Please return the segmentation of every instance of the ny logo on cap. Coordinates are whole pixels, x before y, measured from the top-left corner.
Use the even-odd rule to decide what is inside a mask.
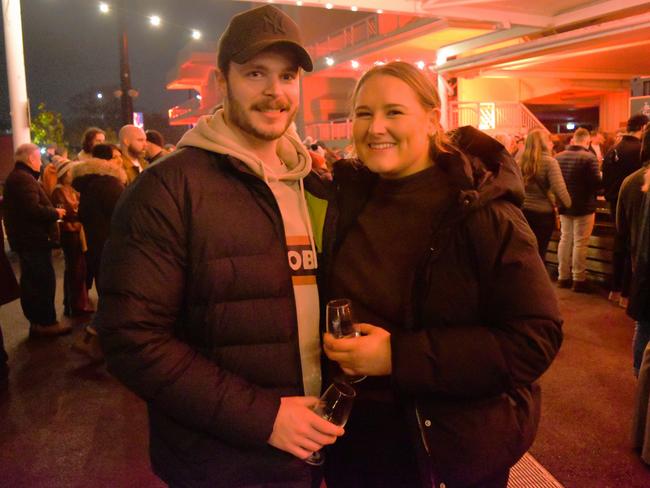
[[[283,17],[279,12],[271,11],[264,15],[264,22],[265,30],[269,31],[270,29],[275,34],[286,34],[286,30],[283,24]]]

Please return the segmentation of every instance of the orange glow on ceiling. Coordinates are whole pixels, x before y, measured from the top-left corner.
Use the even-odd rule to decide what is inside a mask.
[[[423,49],[431,51],[438,49],[446,45],[451,44],[481,35],[492,31],[484,29],[453,28],[447,28],[413,39],[402,44],[400,44],[400,48],[407,49]]]

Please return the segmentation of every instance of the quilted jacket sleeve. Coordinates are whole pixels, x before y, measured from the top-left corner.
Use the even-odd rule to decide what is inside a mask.
[[[251,446],[264,445],[271,433],[280,400],[276,394],[252,384],[224,369],[179,338],[188,332],[185,308],[188,257],[189,212],[186,206],[191,196],[187,192],[182,170],[165,179],[157,171],[146,171],[125,192],[114,213],[110,237],[105,248],[102,263],[99,304],[96,323],[110,372],[158,411],[186,426],[217,437],[234,445]]]
[[[478,299],[476,322],[451,323],[441,327],[425,327],[415,332],[400,332],[391,336],[393,367],[393,381],[397,388],[412,394],[430,394],[453,397],[478,397],[496,395],[533,382],[549,367],[562,342],[561,321],[554,291],[538,254],[534,239],[519,209],[506,201],[497,201],[473,213],[468,219],[462,238],[468,243],[466,259],[459,258],[460,266],[468,266],[476,283],[445,283],[446,288],[455,286],[460,297],[470,287],[476,287]],[[456,306],[464,306],[462,297]],[[459,277],[464,270],[458,269]]]

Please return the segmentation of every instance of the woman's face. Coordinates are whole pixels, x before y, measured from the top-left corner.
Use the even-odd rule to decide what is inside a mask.
[[[396,77],[385,75],[373,75],[361,87],[355,101],[353,120],[353,137],[358,157],[372,171],[385,178],[399,178],[411,175],[432,165],[429,155],[430,142],[429,135],[434,133],[438,126],[438,109],[427,110],[420,102],[414,90],[408,85]]]

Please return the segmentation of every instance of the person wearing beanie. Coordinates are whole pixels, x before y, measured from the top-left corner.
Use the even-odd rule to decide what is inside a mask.
[[[104,250],[99,306],[95,321],[109,371],[148,403],[151,463],[154,472],[168,485],[218,488],[265,486],[307,488],[320,484],[320,471],[304,461],[343,434],[343,429],[313,412],[321,391],[319,303],[316,275],[327,192],[321,180],[311,169],[311,159],[292,125],[298,109],[301,71],[314,69],[296,24],[287,14],[270,4],[235,15],[219,40],[217,81],[225,99],[222,107],[203,117],[179,140],[178,149],[145,170],[124,194],[113,216],[111,232]]]
[[[165,145],[165,140],[161,133],[152,129],[145,131],[146,138],[145,157],[150,164],[169,153],[164,147]]]
[[[72,186],[72,170],[76,163],[69,160],[60,160],[52,163],[56,166],[58,183],[52,194],[52,200],[55,207],[66,209],[66,214],[60,225],[60,240],[65,262],[64,279],[64,316],[80,316],[94,312],[89,303],[86,284],[85,239],[82,225],[78,218],[79,196]]]

